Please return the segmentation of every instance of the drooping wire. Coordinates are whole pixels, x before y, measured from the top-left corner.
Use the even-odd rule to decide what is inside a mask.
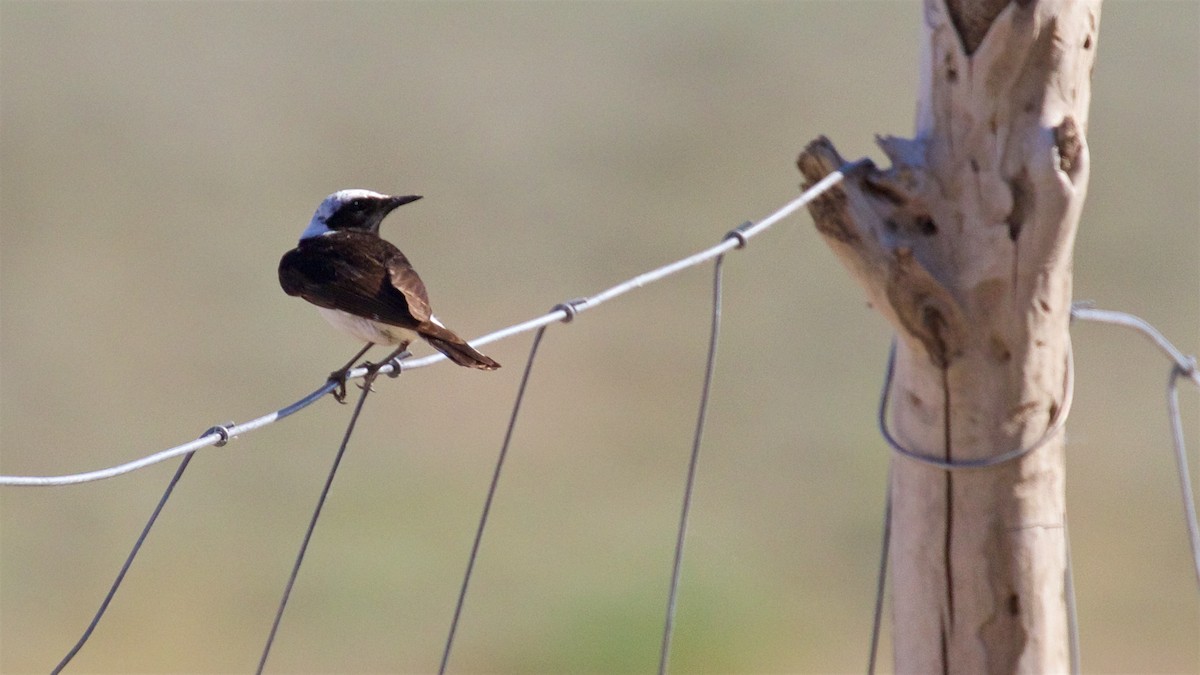
[[[500,478],[535,359],[546,329],[544,325],[535,334],[511,413],[508,425],[496,463],[470,553],[468,559],[467,566],[458,596],[450,627],[439,666],[439,675],[445,673],[478,553]],[[574,317],[572,312],[567,320]]]
[[[714,265],[711,330],[706,366],[697,419],[689,461],[676,540],[660,654],[658,673],[664,675],[667,671],[673,634],[682,560],[701,443],[706,421],[709,398],[714,374],[722,305],[722,271],[724,258],[724,253],[716,258]],[[744,234],[739,228],[728,236],[738,242],[738,249],[746,244]]]
[[[59,675],[86,643],[102,618],[146,539],[151,529],[194,455],[194,451],[184,456],[141,532],[94,616],[79,639],[52,671],[52,675]]]
[[[374,373],[363,380],[361,393],[357,401],[346,428],[343,438],[335,455],[334,461],[329,471],[305,533],[298,553],[293,565],[256,670],[258,675],[263,672],[290,596],[320,515],[330,490],[332,484],[368,395],[372,390],[372,382],[374,378]]]
[[[886,368],[883,388],[877,413],[878,428],[885,441],[895,453],[908,459],[931,467],[949,471],[986,469],[1018,459],[1039,449],[1055,438],[1064,427],[1073,403],[1075,376],[1071,341],[1067,340],[1065,363],[1063,396],[1043,434],[1030,445],[1021,446],[997,455],[981,459],[947,461],[907,448],[892,435],[888,426],[888,411],[891,387],[894,376],[897,345],[893,337]]]

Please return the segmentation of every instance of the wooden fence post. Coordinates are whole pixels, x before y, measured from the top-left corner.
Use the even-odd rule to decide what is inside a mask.
[[[951,463],[980,461],[1037,443],[1051,428],[1069,397],[1069,328],[1073,242],[1088,182],[1087,119],[1100,13],[1100,0],[926,0],[922,72],[915,139],[879,138],[892,167],[862,170],[809,207],[820,233],[897,333],[896,369],[891,391],[893,434],[913,452]],[[1065,591],[1063,434],[1051,431],[1053,438],[1033,452],[991,468],[947,471],[893,456],[892,549],[895,668],[904,673],[1061,673],[1069,670]],[[800,155],[799,168],[810,184],[844,163],[831,143],[821,137]]]

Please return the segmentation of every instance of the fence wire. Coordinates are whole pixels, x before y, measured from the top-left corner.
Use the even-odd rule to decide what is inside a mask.
[[[578,313],[692,267],[714,260],[713,317],[705,379],[686,480],[668,596],[658,673],[667,672],[687,521],[713,372],[720,316],[721,270],[725,255],[812,201],[866,161],[846,164],[761,221],[746,223],[728,233],[719,243],[690,256],[642,274],[596,294],[559,304],[547,313],[477,338],[472,344],[481,346],[526,332],[537,331],[481,517],[438,672],[445,672],[486,522],[537,348],[549,324],[572,321]],[[241,424],[229,423],[212,427],[197,439],[123,464],[87,472],[54,476],[0,476],[0,485],[25,486],[61,486],[101,480],[129,473],[183,455],[184,459],[85,633],[52,672],[60,672],[79,651],[99,622],[185,467],[196,451],[209,446],[223,446],[232,438],[271,424],[308,407],[339,385],[331,380],[294,403]],[[1185,378],[1200,387],[1200,375],[1195,358],[1185,355],[1148,322],[1130,314],[1100,309],[1081,303],[1072,307],[1072,320],[1118,325],[1140,332],[1162,351],[1171,362],[1167,382],[1167,409],[1196,581],[1200,588],[1200,535],[1178,400],[1178,381]],[[361,367],[350,371],[348,379],[365,379],[364,388],[308,527],[258,666],[258,673],[263,670],[321,508],[372,381],[377,374],[393,374],[433,365],[447,358],[439,353],[428,356],[394,361],[373,372]],[[1068,352],[1064,404],[1042,440],[980,464],[940,462],[903,447],[892,438],[886,427],[887,383],[884,388],[879,414],[880,430],[892,450],[905,457],[949,470],[985,468],[1029,453],[1059,432],[1068,415],[1073,384],[1073,365]],[[886,512],[867,672],[874,672],[880,635],[890,529]],[[1073,596],[1070,600],[1072,669],[1079,667]],[[895,344],[885,380],[890,383]],[[1068,565],[1066,582],[1069,590],[1072,584]]]
[[[1198,522],[1193,489],[1191,482],[1181,416],[1178,404],[1178,379],[1187,378],[1200,388],[1200,374],[1195,357],[1186,355],[1176,347],[1152,325],[1137,316],[1121,312],[1097,309],[1086,303],[1077,303],[1072,309],[1072,319],[1119,326],[1136,330],[1157,346],[1172,362],[1167,381],[1167,409],[1182,501],[1197,585],[1200,589],[1200,522]]]
[[[868,164],[868,160],[858,160],[833,172],[760,221],[746,223],[734,230],[717,244],[690,256],[642,274],[592,296],[579,298],[559,305],[546,314],[487,334],[469,343],[477,347],[556,323],[634,290],[708,261],[743,246],[747,240],[761,233],[792,214],[840,182],[848,173]],[[224,443],[233,438],[274,423],[307,407],[334,389],[338,384],[330,380],[308,395],[287,406],[244,423],[215,426],[198,439],[123,464],[87,472],[52,476],[0,476],[0,486],[61,486],[102,480],[125,474],[208,447]],[[401,371],[431,366],[447,358],[437,353],[423,358],[409,358],[399,362]],[[368,369],[361,367],[347,373],[347,381],[364,377]],[[392,374],[395,364],[389,364],[378,370],[379,374]]]
[[[757,224],[749,221],[729,232],[718,244],[696,254],[638,276],[590,298],[577,299],[559,305],[541,317],[498,331],[476,341],[479,345],[537,328],[536,334],[477,531],[438,673],[445,672],[491,504],[536,353],[547,326],[556,321],[571,322],[580,311],[715,258],[713,321],[700,414],[694,439],[668,596],[667,618],[664,628],[660,673],[666,672],[689,508],[713,372],[720,314],[721,269],[726,252],[744,247],[749,238],[788,216],[842,180],[847,171],[866,162],[862,160],[835,172]],[[104,615],[178,481],[198,448],[224,445],[238,433],[265,426],[304,408],[344,383],[330,380],[311,394],[284,408],[241,425],[230,423],[209,428],[198,440],[114,467],[86,473],[46,477],[0,476],[0,485],[68,485],[118,476],[182,454],[184,458],[101,604],[83,634],[52,671],[60,673],[82,649]],[[363,378],[362,392],[356,404],[306,530],[255,671],[263,673],[310,542],[331,487],[375,378],[380,374],[399,375],[402,371],[433,364],[446,357],[440,354],[422,359],[391,360],[382,367],[352,369],[347,379]]]

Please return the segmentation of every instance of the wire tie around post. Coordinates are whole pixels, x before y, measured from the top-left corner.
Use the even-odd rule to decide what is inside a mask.
[[[753,221],[746,221],[741,225],[728,232],[723,239],[735,239],[737,243],[736,249],[743,249],[747,245],[748,239],[745,233],[746,230],[753,226]]]
[[[884,383],[877,415],[878,428],[886,443],[897,453],[911,460],[931,467],[948,471],[990,468],[1023,457],[1044,446],[1062,430],[1072,407],[1075,379],[1072,345],[1068,340],[1066,349],[1063,398],[1043,434],[1034,443],[995,456],[976,460],[945,461],[907,448],[892,435],[888,426],[888,411],[891,388],[895,369],[896,339],[893,338],[887,364]]]
[[[218,434],[221,438],[214,445],[214,447],[224,447],[231,439],[230,427],[234,426],[235,422],[231,421],[223,425],[216,425],[208,429],[201,434],[201,438],[214,434]]]

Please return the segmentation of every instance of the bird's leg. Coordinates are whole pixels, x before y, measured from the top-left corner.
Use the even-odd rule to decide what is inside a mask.
[[[332,372],[327,380],[336,382],[337,386],[331,392],[336,400],[340,403],[345,403],[346,391],[346,381],[348,373],[352,370],[356,362],[370,349],[375,345],[369,341],[362,349],[355,354],[353,358],[349,361],[341,368]]]
[[[395,367],[389,376],[396,377],[400,374],[400,358],[408,355],[407,348],[408,342],[402,344],[382,361],[377,364],[371,363],[364,364],[368,370],[360,387],[368,387],[378,375],[378,372],[386,365],[391,364]]]

